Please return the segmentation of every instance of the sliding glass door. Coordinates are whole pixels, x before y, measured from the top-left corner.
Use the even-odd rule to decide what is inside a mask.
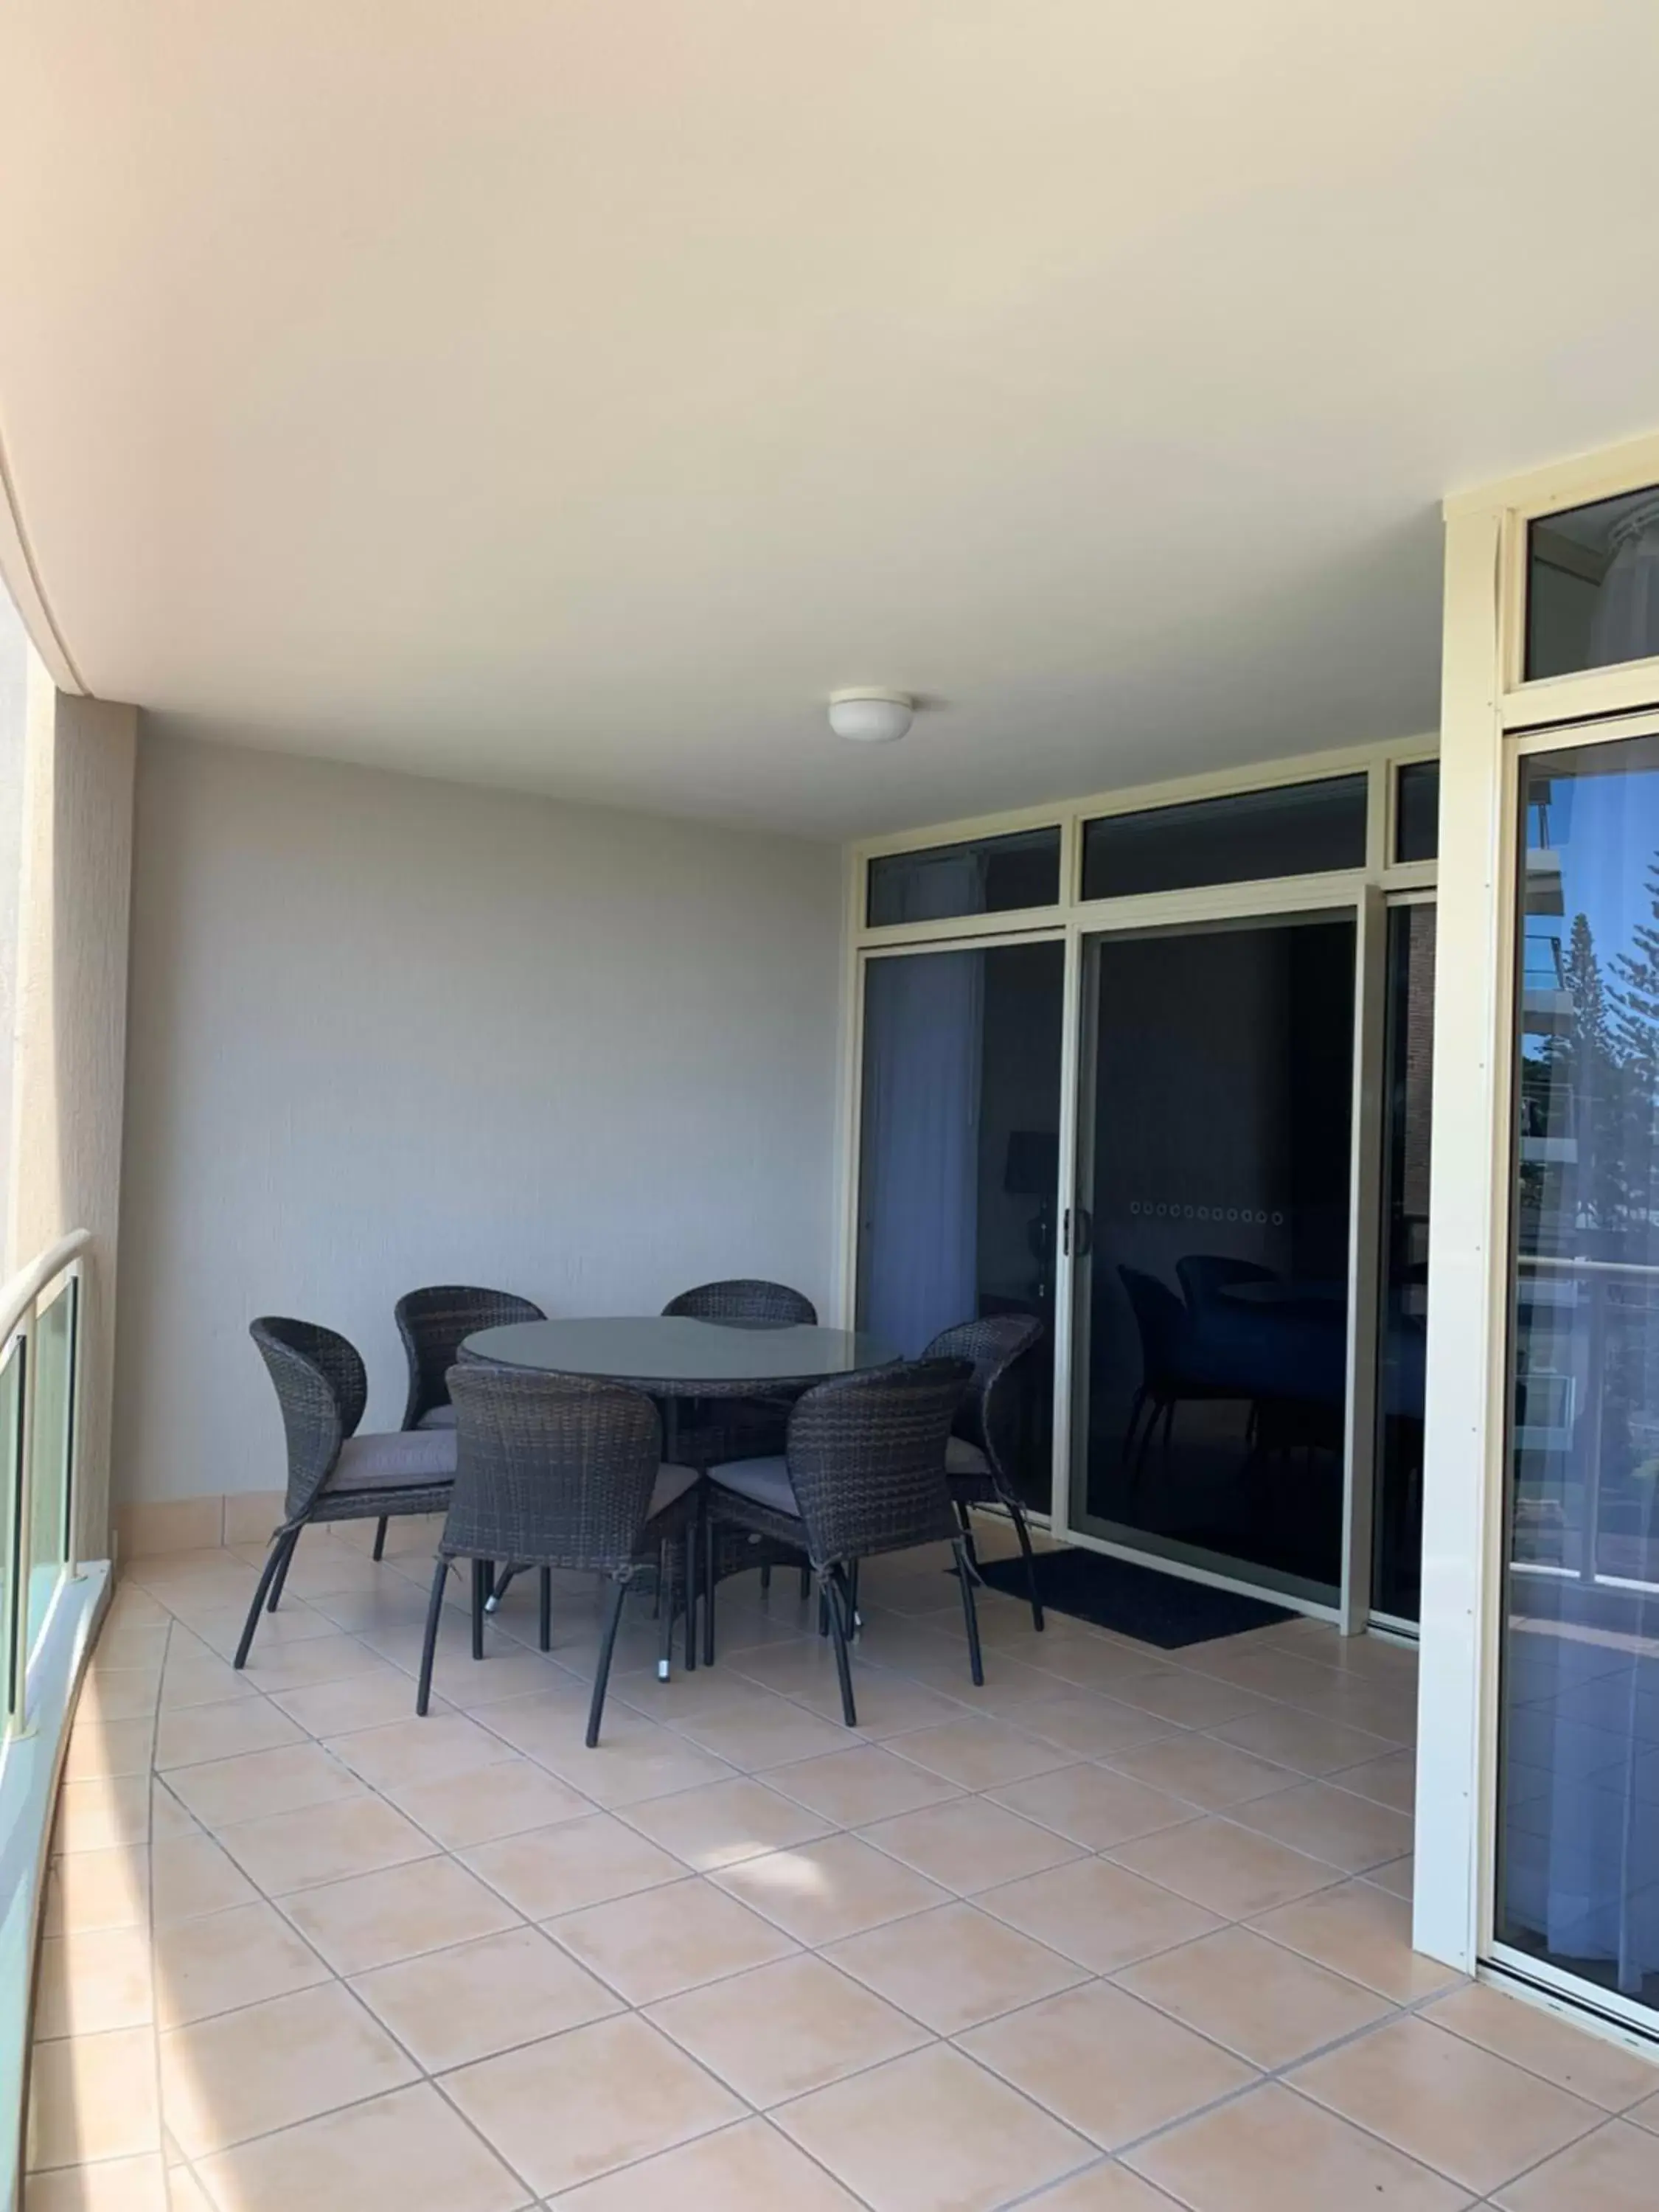
[[[1659,2025],[1659,739],[1644,737],[1525,752],[1520,764],[1520,884],[1514,1002],[1514,1131],[1505,1601],[1502,1608],[1495,1936],[1513,1955],[1601,1993],[1650,2027]]]
[[[1022,1495],[1042,1515],[1052,1504],[1054,1296],[1065,947],[1060,939],[1029,940],[872,957],[864,964],[856,1293],[856,1322],[912,1358],[941,1329],[968,1319],[1007,1312],[1036,1313],[1048,1326],[1017,1370],[1004,1448]]]
[[[1161,1558],[1332,1605],[1342,1587],[1346,1509],[1357,910],[1349,907],[1090,935],[1084,939],[1076,1208],[1068,1224],[1073,1256],[1072,1522],[1079,1529]]]

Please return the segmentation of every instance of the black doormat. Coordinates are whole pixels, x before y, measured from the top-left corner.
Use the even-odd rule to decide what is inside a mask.
[[[1249,1596],[1206,1585],[1108,1555],[1075,1547],[1038,1553],[1035,1565],[1043,1607],[1164,1650],[1174,1650],[1278,1624],[1295,1618],[1290,1611]],[[1023,1562],[1017,1557],[983,1563],[981,1571],[988,1586],[1023,1600],[1028,1589]]]

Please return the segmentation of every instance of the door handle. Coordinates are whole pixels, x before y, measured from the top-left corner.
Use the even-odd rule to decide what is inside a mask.
[[[1066,1209],[1064,1218],[1064,1249],[1067,1256],[1081,1258],[1088,1256],[1093,1246],[1093,1225],[1091,1215],[1088,1208],[1080,1207]]]

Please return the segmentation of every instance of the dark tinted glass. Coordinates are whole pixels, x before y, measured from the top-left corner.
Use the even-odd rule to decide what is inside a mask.
[[[883,926],[1054,904],[1060,896],[1060,830],[1053,826],[955,845],[876,857],[868,865],[867,923]]]
[[[1065,946],[1047,942],[872,958],[866,969],[856,1314],[859,1326],[913,1358],[942,1329],[977,1317],[1032,1314],[1046,1326],[1014,1373],[1000,1410],[1000,1449],[1024,1498],[1045,1513],[1052,1505],[1053,1346]]]
[[[1515,1098],[1507,1573],[1502,1645],[1497,1936],[1570,1974],[1659,2011],[1659,743],[1644,738],[1532,756],[1521,764],[1524,848],[1513,1005]]]
[[[1330,1600],[1341,1577],[1356,924],[1350,917],[1315,916],[1109,935],[1095,941],[1084,988],[1092,1014],[1091,1107],[1079,1129],[1080,1281],[1075,1303],[1073,1514],[1084,1527],[1139,1549]]]
[[[1093,899],[1363,867],[1365,858],[1367,778],[1360,774],[1096,819],[1084,830],[1084,897]]]
[[[1541,518],[1529,526],[1526,671],[1528,681],[1659,655],[1659,486]]]
[[[1407,764],[1398,769],[1396,785],[1395,861],[1401,862],[1431,860],[1437,857],[1440,770],[1437,760]]]
[[[1376,1474],[1373,1602],[1382,1612],[1412,1621],[1419,1618],[1431,1113],[1431,1065],[1437,914],[1432,903],[1394,908],[1388,918],[1387,1075]]]

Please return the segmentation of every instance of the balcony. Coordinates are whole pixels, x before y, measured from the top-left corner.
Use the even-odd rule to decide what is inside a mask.
[[[1014,1600],[986,1595],[987,1691],[966,1691],[957,1597],[940,1561],[909,1558],[866,1578],[856,1739],[839,1727],[833,1665],[791,1577],[733,1590],[720,1666],[659,1686],[648,1618],[628,1632],[616,1726],[596,1753],[580,1742],[598,1625],[591,1589],[560,1589],[552,1654],[538,1653],[533,1594],[514,1586],[476,1664],[455,1608],[441,1652],[441,1716],[410,1718],[431,1532],[406,1526],[376,1566],[358,1540],[316,1537],[244,1676],[228,1666],[259,1547],[145,1559],[123,1581],[73,1738],[41,1972],[32,2141],[42,2202],[202,2203],[243,2212],[393,2202],[412,2212],[504,2212],[512,2205],[774,2207],[1233,2206],[1278,2200],[1289,2172],[1315,2176],[1309,2203],[1351,2204],[1377,2191],[1430,2205],[1553,2161],[1618,2156],[1659,2118],[1650,2068],[1413,1954],[1409,1933],[1413,1659],[1304,1621],[1167,1656],[1060,1620],[1039,1638]]]

